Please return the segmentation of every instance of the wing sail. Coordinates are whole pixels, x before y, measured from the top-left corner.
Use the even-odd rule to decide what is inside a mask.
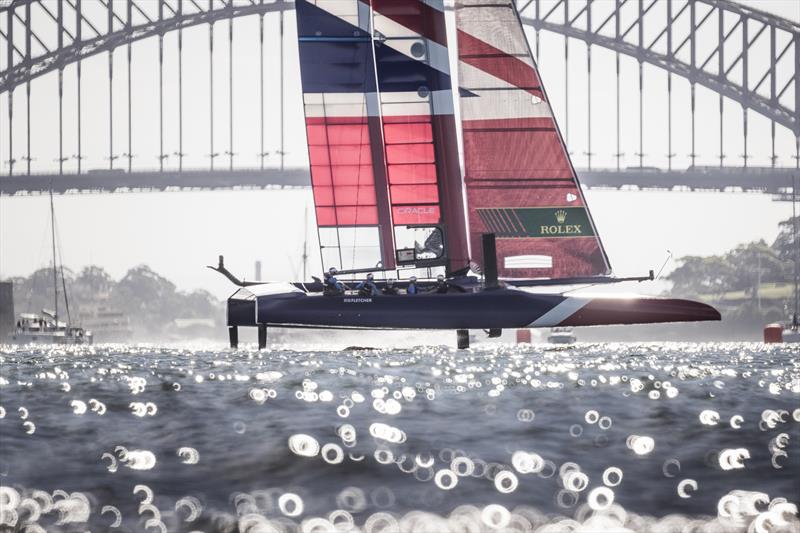
[[[471,243],[474,257],[480,257],[480,234],[490,232],[496,233],[499,276],[509,278],[558,278],[610,274],[610,266],[552,112],[513,0],[458,0],[456,4],[457,35],[459,54],[460,102],[463,134],[466,189]]]
[[[298,0],[296,5],[302,83],[313,190],[324,266],[337,265],[345,269],[373,268],[379,260],[383,269],[394,269],[397,257],[405,257],[404,264],[440,264],[453,271],[469,265],[466,227],[443,4],[434,0]]]
[[[312,184],[322,257],[324,267],[335,266],[344,269],[373,267],[380,262],[384,268],[394,268],[394,245],[379,112],[369,6],[355,0],[297,0],[296,8],[302,87]]]
[[[392,214],[399,240],[404,225],[436,225],[443,229],[448,270],[453,271],[468,267],[469,261],[462,182],[458,156],[457,138],[443,1],[439,0],[371,0],[374,13],[375,55],[385,141]]]

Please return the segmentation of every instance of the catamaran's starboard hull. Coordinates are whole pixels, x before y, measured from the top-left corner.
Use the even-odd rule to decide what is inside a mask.
[[[261,324],[286,327],[379,329],[483,329],[659,323],[720,320],[720,315],[715,309],[705,304],[681,299],[641,298],[593,298],[531,293],[513,289],[500,289],[466,293],[432,294],[363,297],[354,295],[334,296],[312,295],[301,292],[263,295],[246,300],[231,298],[228,302],[228,326],[257,326]]]

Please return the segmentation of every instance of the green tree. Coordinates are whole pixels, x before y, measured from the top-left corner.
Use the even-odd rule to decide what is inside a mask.
[[[82,308],[91,310],[96,307],[110,308],[130,318],[135,335],[145,340],[157,340],[167,334],[173,334],[173,323],[176,318],[212,318],[220,327],[224,321],[224,306],[207,291],[199,290],[187,293],[178,291],[174,283],[155,272],[145,264],[129,270],[122,279],[117,282],[102,268],[95,266],[85,267],[76,277],[68,270],[64,269],[72,316],[76,319]],[[13,278],[15,309],[19,312],[35,312],[53,308],[53,285],[52,268],[43,268],[34,272],[28,277]],[[64,316],[63,288],[59,277],[59,316]]]
[[[688,256],[679,259],[680,265],[665,278],[673,282],[673,293],[686,296],[696,296],[700,294],[707,294],[717,296],[727,291],[729,286],[728,281],[735,269],[725,257],[717,256],[704,257]]]
[[[15,305],[16,312],[27,312],[38,313],[43,309],[54,310],[54,283],[52,266],[36,270],[28,278],[18,277],[12,279]],[[60,269],[58,273],[59,317],[64,313],[65,305]],[[65,268],[63,272],[66,279],[66,284],[69,290],[74,276],[69,269]]]
[[[741,245],[730,251],[725,256],[726,261],[734,267],[725,281],[729,290],[743,290],[754,293],[758,293],[755,289],[759,283],[783,283],[788,281],[788,273],[791,267],[790,262],[782,261],[775,249],[769,246],[763,241]]]
[[[172,282],[154,272],[151,268],[145,265],[140,265],[129,270],[123,278],[117,283],[111,299],[115,306],[124,311],[130,317],[133,324],[149,334],[162,333],[166,322],[171,322],[175,317],[180,316],[181,305],[178,300],[176,287]]]
[[[80,272],[75,280],[75,285],[83,289],[90,290],[96,292],[108,292],[116,284],[111,277],[103,268],[95,266],[87,266]]]
[[[794,261],[796,252],[800,247],[800,236],[795,234],[795,227],[797,228],[797,232],[800,233],[800,216],[793,218],[790,218],[779,223],[779,233],[772,247],[777,253],[782,260]]]

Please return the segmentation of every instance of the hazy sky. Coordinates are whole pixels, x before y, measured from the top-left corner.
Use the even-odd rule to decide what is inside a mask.
[[[146,263],[184,288],[207,288],[220,297],[231,293],[231,285],[202,265],[214,263],[219,252],[236,273],[252,277],[254,260],[262,260],[266,278],[289,279],[297,276],[303,239],[304,207],[311,202],[310,190],[273,190],[58,196],[56,206],[65,265],[75,270],[89,264],[101,265],[117,278],[135,264]],[[791,205],[759,194],[589,191],[588,200],[617,275],[641,274],[661,264],[668,248],[676,255],[719,253],[741,242],[762,238],[771,242],[777,233],[777,221],[790,217]],[[25,274],[49,262],[46,197],[1,197],[0,202],[0,277]],[[259,160],[257,16],[234,20],[234,148],[236,166],[256,166]],[[184,166],[208,166],[208,26],[197,26],[184,31]],[[134,166],[151,169],[158,164],[156,39],[134,44]],[[83,131],[84,169],[107,166],[108,55],[103,54],[83,61]],[[592,132],[595,167],[615,164],[613,53],[593,47]],[[304,166],[306,161],[293,12],[286,15],[285,62],[285,138],[288,166]],[[33,142],[34,170],[53,169],[57,134],[52,122],[57,112],[55,73],[33,82]],[[666,161],[665,73],[645,66],[645,164],[664,165]],[[570,148],[577,166],[585,166],[585,44],[576,42],[570,44]],[[215,25],[215,152],[228,151],[227,21]],[[638,164],[638,75],[635,60],[623,57],[623,166]],[[279,147],[277,68],[276,14],[266,17],[266,149],[273,152]],[[542,33],[540,57],[542,76],[564,129],[563,38]],[[698,164],[718,164],[718,124],[716,116],[717,95],[699,87]],[[165,36],[165,153],[177,151],[176,34]],[[115,53],[114,118],[115,156],[127,151],[125,49]],[[688,83],[675,77],[674,110],[676,167],[689,165]],[[751,165],[769,164],[769,121],[750,112]],[[76,154],[74,66],[65,71],[65,155]],[[732,165],[742,152],[740,106],[726,102],[726,160]],[[14,157],[24,156],[24,89],[15,92]],[[800,2],[792,0],[761,1],[746,3],[800,22]],[[794,137],[779,126],[778,148],[779,164],[793,165]],[[0,95],[0,159],[8,160],[6,95]],[[311,267],[318,261],[312,210],[310,211]],[[227,158],[219,157],[216,164],[227,165]],[[177,166],[174,155],[166,165]]]

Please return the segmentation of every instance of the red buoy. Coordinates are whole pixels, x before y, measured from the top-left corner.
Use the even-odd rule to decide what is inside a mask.
[[[531,343],[532,337],[531,331],[528,329],[518,329],[516,332],[516,339],[517,343]]]
[[[782,333],[783,333],[783,329],[781,325],[776,323],[772,323],[765,326],[764,331],[764,343],[779,343],[783,342]]]

